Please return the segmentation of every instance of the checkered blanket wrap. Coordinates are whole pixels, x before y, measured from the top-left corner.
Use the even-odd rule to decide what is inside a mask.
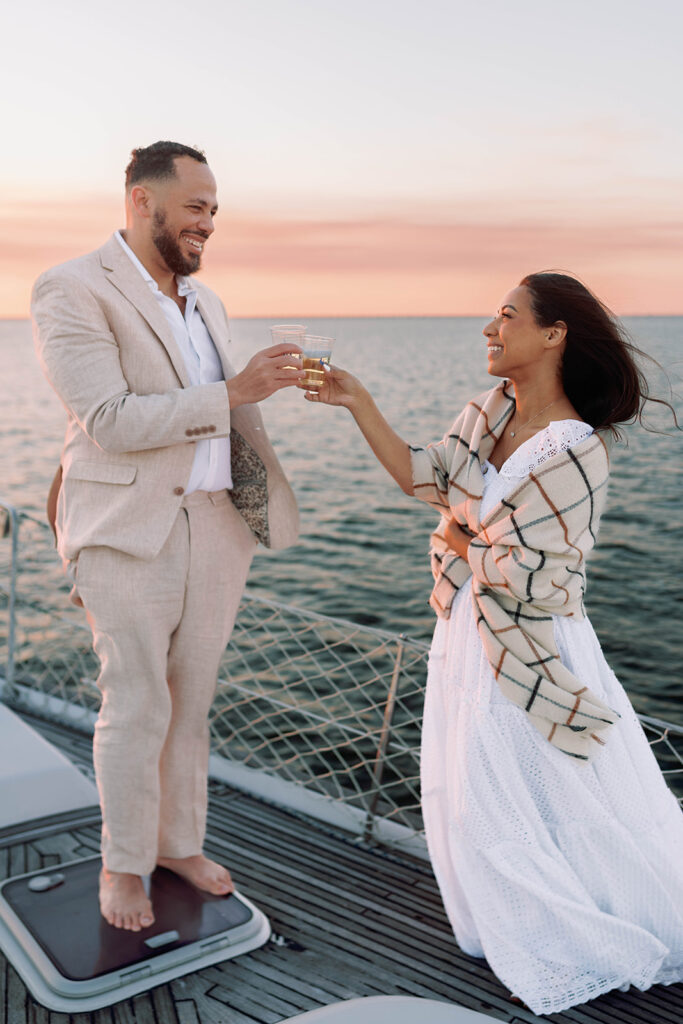
[[[551,743],[575,758],[588,760],[602,747],[609,727],[619,718],[560,662],[553,631],[553,614],[584,618],[585,559],[594,544],[607,489],[609,463],[605,441],[596,433],[573,448],[549,457],[480,522],[483,476],[482,467],[513,413],[516,404],[508,381],[468,403],[443,441],[424,447],[411,447],[414,494],[443,513],[440,525],[432,536],[430,553],[435,581],[430,603],[440,617],[449,617],[454,594],[473,576],[472,592],[479,632],[496,680],[505,696],[527,712],[532,723]],[[442,530],[451,516],[472,536],[467,562],[448,548]]]

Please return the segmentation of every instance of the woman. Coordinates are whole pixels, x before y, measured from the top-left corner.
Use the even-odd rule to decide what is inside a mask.
[[[322,390],[306,399],[349,408],[374,452],[404,491],[438,507],[442,521],[432,538],[433,604],[438,616],[430,657],[422,742],[422,801],[429,851],[449,919],[463,951],[484,958],[516,997],[537,1013],[554,1013],[613,989],[683,981],[683,813],[665,783],[626,695],[607,664],[583,608],[585,557],[594,542],[606,492],[609,439],[618,424],[637,418],[649,394],[630,347],[608,310],[577,280],[561,273],[530,274],[506,296],[496,317],[485,328],[489,374],[502,379],[498,386],[469,404],[440,444],[411,448],[390,428],[357,378],[333,368]]]

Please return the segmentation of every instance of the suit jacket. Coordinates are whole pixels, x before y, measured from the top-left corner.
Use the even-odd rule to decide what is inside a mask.
[[[58,551],[66,561],[74,560],[84,546],[105,545],[147,560],[158,554],[171,530],[190,475],[194,454],[193,438],[231,435],[232,500],[259,540],[267,546],[279,549],[295,542],[299,529],[296,501],[268,439],[257,404],[230,409],[224,382],[192,386],[169,324],[147,284],[113,235],[101,249],[46,271],[35,283],[31,308],[37,352],[47,377],[65,406],[68,418],[62,463],[63,481],[57,508]],[[197,305],[217,349],[226,380],[236,374],[227,356],[228,322],[220,298],[199,282],[194,282],[198,292]]]

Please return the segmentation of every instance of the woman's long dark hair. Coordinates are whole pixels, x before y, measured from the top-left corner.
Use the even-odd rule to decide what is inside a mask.
[[[549,327],[561,320],[567,325],[567,337],[561,365],[562,380],[565,393],[581,417],[595,429],[610,429],[618,437],[617,425],[638,420],[642,425],[642,413],[645,402],[650,401],[665,405],[670,409],[678,426],[675,411],[667,401],[650,396],[648,382],[636,360],[643,358],[660,365],[632,344],[625,330],[611,311],[577,279],[567,274],[551,271],[528,274],[519,284],[529,289],[533,314],[537,324],[542,327]]]

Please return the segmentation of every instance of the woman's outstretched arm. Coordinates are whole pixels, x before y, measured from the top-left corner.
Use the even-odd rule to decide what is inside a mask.
[[[372,397],[359,380],[347,372],[335,367],[330,367],[326,374],[326,382],[317,393],[306,392],[305,397],[309,401],[346,407],[352,414],[374,454],[406,494],[413,496],[413,484],[409,446],[390,426],[377,407]]]

